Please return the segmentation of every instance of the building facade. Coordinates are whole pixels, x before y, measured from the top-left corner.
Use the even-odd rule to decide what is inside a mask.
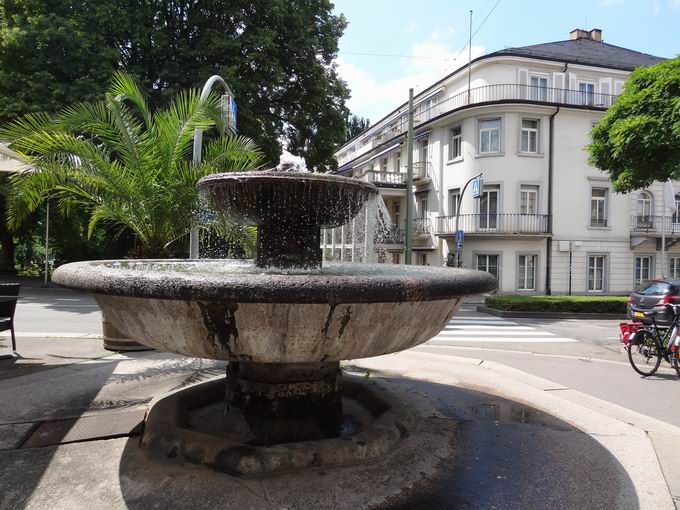
[[[509,48],[480,57],[414,97],[413,264],[443,265],[454,248],[456,227],[463,230],[462,266],[488,271],[499,278],[499,292],[517,293],[628,293],[639,281],[661,275],[680,277],[680,183],[676,183],[676,213],[662,217],[662,184],[631,194],[615,194],[607,176],[588,164],[586,150],[591,129],[621,92],[627,76],[635,67],[652,65],[664,59],[603,43],[601,31],[575,29],[568,40],[518,48]],[[374,182],[379,188],[391,226],[388,232],[375,239],[373,258],[386,263],[403,263],[406,198],[405,191],[407,107],[406,103],[336,151],[340,174]],[[346,240],[353,237],[351,225],[326,233],[323,241],[327,258],[356,260],[356,251],[348,251]],[[481,172],[483,181],[480,198],[473,199],[469,189],[460,197],[466,181]],[[661,255],[661,229],[665,227],[668,261],[665,272]]]

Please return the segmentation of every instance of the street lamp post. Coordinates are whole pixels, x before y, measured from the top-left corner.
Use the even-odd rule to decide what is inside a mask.
[[[217,84],[223,88],[230,101],[233,97],[233,93],[223,78],[218,75],[213,75],[208,79],[203,88],[200,98],[201,102],[206,100],[213,86]],[[203,130],[199,128],[195,130],[193,145],[193,164],[201,163],[202,149]],[[190,259],[197,259],[199,256],[199,228],[196,226],[191,229],[190,236]]]
[[[467,181],[462,190],[458,201],[456,211],[455,230],[456,236],[458,235],[460,210],[464,194],[469,184],[476,179],[480,178],[482,175],[481,171],[480,173],[474,176]],[[460,249],[458,243],[456,243],[455,258],[455,267],[460,267]]]

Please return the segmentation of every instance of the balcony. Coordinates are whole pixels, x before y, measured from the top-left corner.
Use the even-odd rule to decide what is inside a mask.
[[[369,170],[363,172],[356,177],[360,179],[374,184],[379,187],[381,186],[392,187],[405,187],[406,173]]]
[[[616,101],[617,95],[590,92],[568,89],[552,88],[518,84],[498,84],[472,88],[469,92],[466,90],[443,100],[424,110],[414,113],[414,122],[419,125],[440,116],[471,105],[480,105],[497,102],[526,102],[539,104],[580,106],[585,108],[602,110],[608,108]],[[388,132],[385,139],[404,133],[407,129],[407,124],[405,120]]]
[[[680,218],[674,216],[665,216],[638,215],[636,216],[631,216],[631,233],[644,233],[653,236],[661,236],[663,228],[666,235],[680,235]]]
[[[375,245],[403,245],[405,242],[405,232],[403,229],[399,229],[396,225],[392,224],[385,228],[375,234],[374,241]]]
[[[464,231],[466,236],[471,235],[482,235],[497,236],[512,235],[545,236],[550,234],[550,228],[549,215],[537,214],[516,214],[497,213],[493,214],[464,214],[459,216],[458,228]],[[456,216],[440,216],[435,219],[435,235],[444,237],[455,236],[456,222]]]
[[[413,221],[413,234],[417,236],[429,236],[432,232],[432,226],[431,222],[429,218],[414,218]]]

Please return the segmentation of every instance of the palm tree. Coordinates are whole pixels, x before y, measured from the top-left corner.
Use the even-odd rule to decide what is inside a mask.
[[[138,255],[146,257],[168,257],[172,251],[172,244],[187,234],[195,222],[198,196],[195,184],[202,176],[221,171],[243,171],[258,168],[263,154],[249,138],[225,133],[218,96],[212,95],[201,101],[198,91],[192,90],[179,94],[166,110],[151,113],[139,88],[131,76],[121,72],[115,74],[104,100],[94,103],[84,103],[68,107],[56,115],[30,114],[0,129],[0,139],[10,141],[12,149],[29,160],[35,170],[14,176],[8,202],[8,226],[15,229],[47,199],[57,202],[64,213],[77,206],[84,206],[89,214],[88,236],[101,222],[122,231],[128,228],[137,235]],[[203,129],[210,139],[203,147],[203,160],[199,165],[191,162],[195,129]]]

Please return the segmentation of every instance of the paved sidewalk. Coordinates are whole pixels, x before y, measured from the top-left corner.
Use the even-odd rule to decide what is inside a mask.
[[[37,339],[33,350],[34,366],[21,373],[12,367],[16,362],[0,361],[0,508],[75,509],[85,508],[309,508],[617,508],[674,509],[668,485],[676,496],[680,493],[669,473],[680,473],[671,455],[664,455],[661,439],[667,444],[679,429],[493,362],[410,351],[346,364],[346,370],[370,377],[384,377],[424,400],[431,401],[436,409],[426,420],[440,421],[443,436],[452,450],[424,451],[409,460],[396,453],[368,465],[287,474],[258,480],[240,480],[173,460],[154,458],[138,448],[138,423],[153,396],[223,373],[224,363],[153,352],[98,357],[96,340],[81,340],[93,359],[79,359],[74,343],[54,344],[41,356]],[[434,474],[419,470],[423,460],[436,459]],[[400,477],[422,478],[402,486],[395,481]]]

